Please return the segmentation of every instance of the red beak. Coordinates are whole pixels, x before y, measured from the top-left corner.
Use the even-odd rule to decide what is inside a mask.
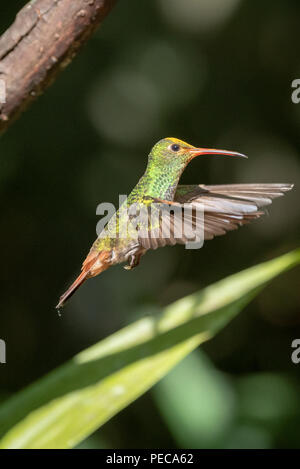
[[[192,157],[193,158],[197,156],[204,155],[211,155],[209,154],[217,155],[234,156],[238,157],[247,158],[247,156],[241,153],[231,151],[214,149],[200,148],[196,148],[189,150],[189,151]]]

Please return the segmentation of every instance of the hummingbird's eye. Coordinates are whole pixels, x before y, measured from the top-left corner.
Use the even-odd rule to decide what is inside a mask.
[[[170,147],[171,150],[175,152],[179,151],[180,150],[180,146],[177,144],[172,144]]]

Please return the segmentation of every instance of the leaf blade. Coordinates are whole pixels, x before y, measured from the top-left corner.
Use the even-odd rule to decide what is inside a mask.
[[[263,286],[279,274],[300,263],[300,249],[275,259],[253,267],[213,284],[202,291],[189,296],[170,305],[159,315],[154,315],[136,322],[77,355],[69,362],[3,404],[0,408],[0,433],[3,437],[0,443],[0,448],[70,448],[74,446],[151,387],[177,363],[200,344],[214,335],[223,327],[254,297]]]

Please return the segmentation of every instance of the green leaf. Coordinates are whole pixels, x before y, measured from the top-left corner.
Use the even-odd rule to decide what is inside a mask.
[[[183,360],[155,386],[153,392],[154,398],[163,418],[179,448],[207,448],[218,447],[219,443],[225,439],[232,429],[233,423],[237,410],[236,396],[231,382],[227,376],[216,369],[205,354],[199,348],[190,354]]]
[[[200,344],[209,339],[228,323],[260,290],[265,284],[281,273],[300,263],[300,248],[271,261],[266,262],[231,276],[212,285],[199,292],[182,299],[170,305],[159,314],[155,314],[136,322],[77,355],[69,362],[51,373],[4,403],[0,408],[0,448],[72,448],[151,387],[175,365]]]

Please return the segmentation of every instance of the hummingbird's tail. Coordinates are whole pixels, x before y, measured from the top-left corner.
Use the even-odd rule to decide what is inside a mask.
[[[60,298],[58,303],[55,309],[59,309],[64,306],[65,303],[75,292],[87,279],[97,275],[108,268],[111,264],[110,261],[111,251],[102,251],[98,252],[92,249],[85,260],[83,264],[81,273],[67,290]]]
[[[84,282],[89,276],[89,272],[85,271],[83,271],[76,279],[73,283],[67,290],[60,298],[58,303],[55,309],[59,309],[64,306],[65,303],[75,292]]]

